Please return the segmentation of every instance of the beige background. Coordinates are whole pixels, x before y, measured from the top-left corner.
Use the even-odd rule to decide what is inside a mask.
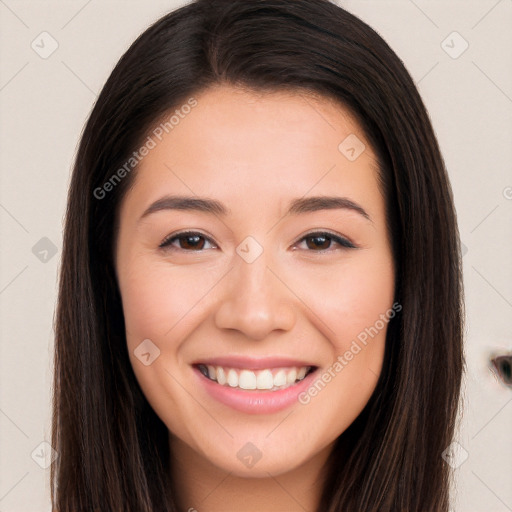
[[[0,286],[1,371],[0,412],[0,512],[49,510],[49,467],[52,451],[44,442],[50,440],[50,393],[52,369],[53,318],[67,188],[75,149],[84,123],[98,93],[115,63],[135,37],[162,14],[186,2],[127,0],[88,0],[44,1],[0,0],[1,52],[0,85],[1,194],[0,199],[1,259]],[[512,0],[449,1],[433,0],[339,0],[342,5],[375,28],[397,52],[412,75],[429,110],[453,184],[462,240],[467,250],[464,259],[467,312],[467,343],[468,374],[465,389],[465,411],[458,443],[454,512],[512,512],[512,389],[499,384],[486,365],[490,351],[512,351]],[[53,44],[59,46],[48,56]]]

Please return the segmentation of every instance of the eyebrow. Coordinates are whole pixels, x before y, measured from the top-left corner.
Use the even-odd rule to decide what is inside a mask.
[[[159,199],[150,205],[140,217],[139,221],[151,214],[165,210],[189,210],[223,216],[228,216],[231,212],[224,204],[214,199],[188,196],[171,196],[167,195]],[[285,214],[296,215],[323,210],[344,209],[356,212],[371,222],[373,222],[370,217],[363,207],[346,197],[328,196],[315,196],[311,197],[294,199],[290,202],[288,210]]]

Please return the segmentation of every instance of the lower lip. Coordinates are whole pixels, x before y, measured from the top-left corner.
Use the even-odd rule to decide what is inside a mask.
[[[298,402],[298,395],[306,390],[310,386],[312,381],[315,377],[317,370],[313,371],[301,381],[285,389],[276,391],[258,390],[243,390],[239,388],[235,388],[225,385],[221,385],[203,375],[198,368],[194,367],[194,371],[207,392],[211,397],[224,404],[238,411],[249,414],[268,414],[283,410]]]

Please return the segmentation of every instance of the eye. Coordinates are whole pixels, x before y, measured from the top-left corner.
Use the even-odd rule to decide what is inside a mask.
[[[159,245],[159,248],[166,248],[182,250],[193,252],[201,252],[205,247],[205,243],[211,243],[215,249],[216,247],[214,243],[207,237],[201,233],[197,232],[184,232],[170,235]],[[174,242],[179,242],[177,247]]]
[[[329,232],[313,232],[315,233],[310,233],[303,237],[299,242],[305,242],[307,248],[313,250],[313,252],[320,252],[327,251],[330,249],[333,242],[344,248],[357,248],[354,244],[347,239]]]
[[[205,249],[206,244],[211,244],[213,249],[217,247],[211,239],[199,232],[193,232],[189,231],[170,235],[158,246],[163,249],[168,248],[182,250],[190,252],[199,252]],[[316,232],[305,235],[298,243],[305,242],[306,247],[314,252],[320,252],[329,251],[333,242],[344,248],[356,248],[356,246],[346,238],[327,232]]]
[[[492,364],[493,369],[502,382],[507,385],[512,387],[512,354],[511,354],[492,357],[490,361]]]

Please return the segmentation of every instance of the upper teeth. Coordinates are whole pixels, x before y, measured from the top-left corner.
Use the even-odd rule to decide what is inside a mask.
[[[199,365],[199,370],[206,376],[222,385],[227,385],[247,390],[258,389],[274,390],[279,389],[283,389],[304,378],[311,367],[294,367],[267,369],[256,371],[245,369],[226,368],[226,367],[206,365]]]

